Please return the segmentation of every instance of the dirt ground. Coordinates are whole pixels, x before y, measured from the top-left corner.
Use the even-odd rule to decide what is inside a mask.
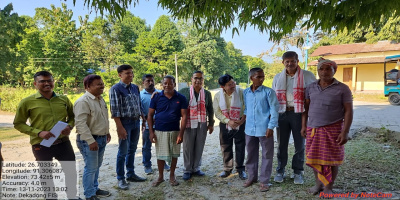
[[[313,185],[313,178],[312,171],[305,165],[305,184],[300,186],[294,185],[291,179],[287,178],[284,184],[276,184],[271,181],[272,185],[270,191],[264,193],[260,192],[258,183],[248,188],[242,188],[243,181],[239,179],[236,173],[224,179],[217,177],[222,170],[222,157],[219,144],[219,128],[215,126],[215,131],[207,137],[203,155],[202,170],[206,173],[206,177],[194,177],[188,181],[183,181],[182,177],[183,159],[181,156],[178,160],[177,179],[180,183],[178,187],[173,187],[168,184],[169,173],[165,170],[165,175],[166,181],[156,188],[151,187],[151,182],[157,178],[156,161],[155,157],[152,158],[153,168],[156,172],[151,175],[144,174],[141,151],[141,142],[139,142],[136,154],[135,166],[135,170],[138,175],[147,178],[147,182],[137,183],[130,183],[130,189],[126,191],[117,190],[117,182],[115,168],[116,158],[118,147],[116,131],[113,121],[110,121],[111,125],[112,140],[106,147],[103,164],[101,168],[99,180],[100,184],[100,188],[110,191],[113,195],[104,199],[207,199],[308,199],[318,197],[307,194],[306,189]],[[28,137],[15,141],[3,142],[3,147],[2,152],[5,160],[10,161],[32,161],[34,160],[29,143],[29,138]],[[76,146],[75,142],[72,142],[79,165],[79,179],[80,183],[83,170],[83,162],[81,154]],[[388,191],[395,196],[391,199],[400,199],[400,191]],[[334,191],[338,192],[346,192],[345,186],[341,186]],[[71,141],[75,141],[75,133],[73,132],[70,137]],[[80,196],[84,198],[82,186],[80,184]],[[276,167],[276,152],[275,150],[274,165]],[[155,156],[155,149],[153,146],[152,152]],[[290,166],[287,167],[290,174]],[[386,193],[385,191],[378,191]]]

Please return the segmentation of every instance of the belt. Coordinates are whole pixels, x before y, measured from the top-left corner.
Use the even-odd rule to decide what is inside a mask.
[[[294,107],[286,107],[286,111],[294,111]]]
[[[53,144],[51,145],[53,146],[64,142],[69,141],[69,137],[65,137],[55,140]]]
[[[119,119],[123,121],[126,120],[139,120],[140,118],[140,116],[137,116],[133,117],[122,117]]]
[[[106,137],[108,135],[92,135],[92,136],[95,140],[100,137]]]

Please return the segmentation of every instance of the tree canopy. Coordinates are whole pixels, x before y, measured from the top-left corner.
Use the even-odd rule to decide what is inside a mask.
[[[86,75],[94,73],[101,75],[107,87],[115,84],[119,79],[116,70],[117,65],[129,64],[133,67],[135,75],[134,83],[141,84],[141,77],[148,73],[153,74],[157,83],[167,74],[175,74],[175,57],[177,58],[179,82],[190,82],[190,78],[194,70],[202,70],[206,76],[205,85],[208,89],[218,87],[217,79],[224,73],[229,73],[234,76],[237,83],[246,82],[248,69],[255,65],[252,58],[243,56],[241,50],[235,48],[232,43],[227,43],[222,37],[202,31],[195,27],[191,21],[180,20],[176,23],[169,16],[161,15],[153,26],[147,26],[145,20],[138,17],[127,11],[123,20],[119,20],[114,16],[109,15],[95,18],[90,21],[88,15],[78,16],[80,26],[72,19],[73,11],[64,4],[60,7],[51,6],[51,8],[36,8],[35,17],[21,16],[13,12],[12,4],[8,4],[4,9],[0,9],[0,25],[7,28],[0,30],[5,39],[0,41],[0,70],[0,85],[5,84],[24,87],[32,85],[32,77],[35,72],[42,70],[48,70],[55,76],[58,92],[65,92],[82,86],[82,80]],[[260,60],[262,66],[264,61]]]
[[[239,29],[245,30],[248,26],[253,27],[261,32],[269,32],[270,36],[270,40],[277,41],[294,30],[297,22],[302,21],[302,27],[309,29],[320,30],[324,32],[330,32],[333,30],[342,31],[346,29],[349,31],[355,30],[357,26],[366,26],[379,23],[382,17],[388,18],[399,14],[400,1],[396,0],[388,0],[384,1],[378,0],[278,0],[265,0],[259,1],[239,0],[233,1],[177,0],[173,1],[167,0],[159,0],[158,3],[162,8],[167,9],[174,18],[187,20],[191,19],[196,26],[202,27],[202,30],[221,32],[232,27],[232,34],[239,33]],[[125,14],[125,9],[132,5],[135,6],[140,0],[84,0],[84,4],[101,12],[108,11],[111,15],[122,16]],[[236,19],[238,23],[236,27]]]

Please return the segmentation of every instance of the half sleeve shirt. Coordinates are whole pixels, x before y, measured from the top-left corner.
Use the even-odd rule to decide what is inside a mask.
[[[173,96],[169,99],[164,95],[164,91],[156,94],[151,100],[149,108],[155,109],[155,130],[162,131],[180,131],[181,109],[187,109],[188,105],[187,100],[186,102],[186,97],[179,93],[175,91]]]
[[[319,84],[319,80],[312,83],[306,89],[305,98],[310,100],[308,115],[309,118],[307,126],[314,128],[325,126],[339,121],[344,119],[344,103],[352,103],[352,95],[351,91],[348,86],[334,79],[333,83],[326,88],[322,89]]]

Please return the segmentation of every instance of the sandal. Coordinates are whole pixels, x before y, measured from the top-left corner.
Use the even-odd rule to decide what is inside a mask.
[[[156,187],[160,185],[161,183],[165,181],[166,180],[157,180],[152,183],[152,187]]]
[[[178,186],[179,184],[179,183],[175,178],[174,180],[170,180],[169,182],[171,186]]]
[[[269,188],[268,184],[265,184],[261,183],[260,186],[260,190],[261,192],[265,192],[269,190]]]

